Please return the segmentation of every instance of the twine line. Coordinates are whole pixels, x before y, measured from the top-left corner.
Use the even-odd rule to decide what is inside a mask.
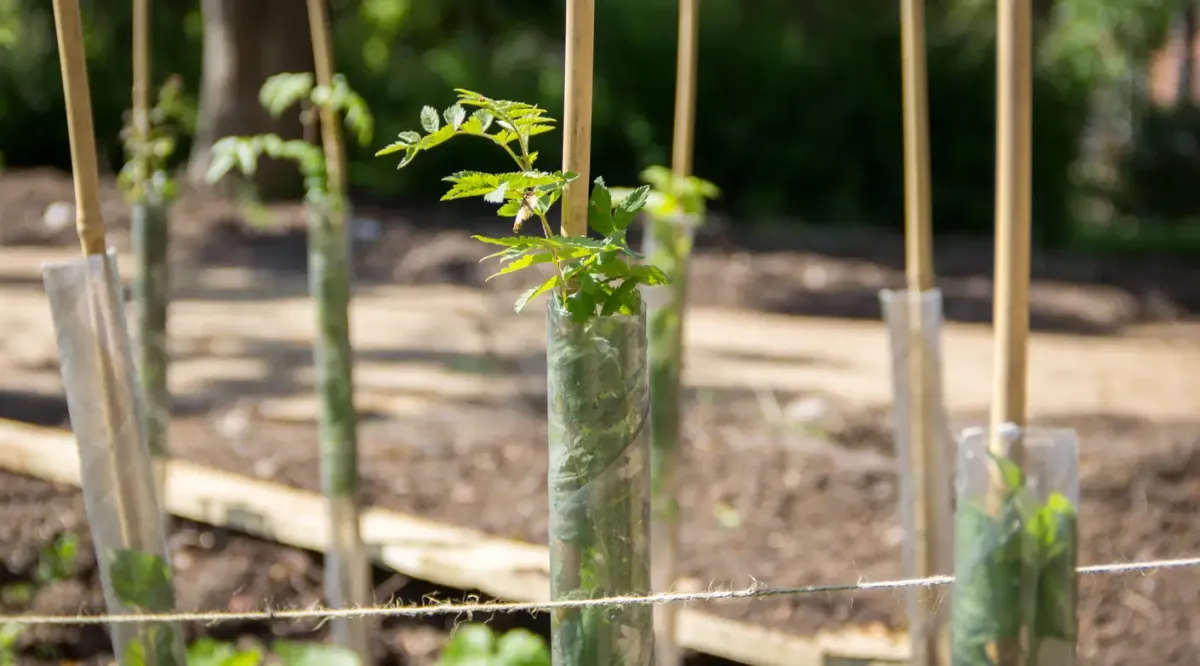
[[[572,599],[543,602],[479,602],[414,605],[393,605],[353,608],[268,609],[242,612],[226,611],[196,612],[58,615],[0,615],[0,625],[11,623],[26,625],[86,625],[155,622],[201,622],[209,625],[238,621],[255,621],[387,617],[425,617],[443,615],[471,615],[475,613],[514,613],[615,606],[654,605],[764,598],[776,596],[928,588],[954,583],[954,575],[941,575],[932,577],[843,584],[770,587],[757,583],[743,589],[679,593],[674,592],[645,595],[619,595],[600,598]],[[1076,569],[1079,575],[1112,575],[1170,569],[1200,567],[1200,557],[1083,566]]]

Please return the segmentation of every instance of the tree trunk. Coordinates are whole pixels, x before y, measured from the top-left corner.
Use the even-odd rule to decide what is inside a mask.
[[[201,0],[204,28],[202,75],[197,129],[187,169],[188,181],[201,186],[210,161],[211,145],[224,136],[273,132],[286,139],[299,138],[303,132],[296,110],[275,121],[262,109],[258,99],[259,88],[269,76],[283,72],[312,71],[312,51],[309,44],[306,7],[303,0]],[[302,181],[295,166],[286,162],[262,159],[253,182],[259,197],[265,200],[295,197],[302,193]],[[220,185],[227,189],[232,178],[227,176]]]

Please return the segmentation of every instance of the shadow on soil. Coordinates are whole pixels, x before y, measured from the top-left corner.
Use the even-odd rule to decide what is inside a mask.
[[[880,319],[879,289],[904,287],[903,238],[885,233],[853,234],[802,231],[794,235],[764,237],[762,233],[736,231],[700,238],[689,285],[693,301],[709,305],[747,308],[782,314],[863,319]],[[1089,257],[1066,253],[1041,253],[1034,259],[1031,325],[1035,330],[1086,335],[1112,334],[1131,324],[1179,319],[1200,312],[1200,271],[1178,262]],[[478,263],[484,252],[469,234],[495,228],[469,219],[418,226],[381,211],[395,220],[384,224],[375,240],[356,242],[355,267],[360,283],[447,284],[480,287],[495,267]],[[265,232],[227,221],[205,238],[198,256],[205,265],[250,266],[283,275],[301,275],[306,269],[305,230],[294,228]],[[952,321],[987,324],[992,319],[992,249],[989,242],[947,238],[938,242],[947,249],[937,255],[938,286],[943,290],[945,319]],[[749,273],[733,287],[729,264],[740,254]],[[277,296],[254,289],[255,298],[303,295],[294,283]],[[834,276],[815,282],[805,274],[815,269]],[[231,290],[220,297],[243,300],[251,296]],[[712,303],[716,292],[727,294]]]

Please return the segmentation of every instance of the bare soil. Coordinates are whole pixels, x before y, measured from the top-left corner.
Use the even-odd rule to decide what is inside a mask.
[[[794,584],[880,580],[900,576],[896,481],[887,410],[890,395],[887,338],[879,321],[878,289],[903,286],[900,243],[884,234],[832,239],[805,233],[803,248],[789,249],[783,237],[752,236],[719,223],[701,241],[692,274],[683,485],[683,572],[701,585]],[[372,503],[498,534],[542,543],[546,537],[544,326],[540,313],[511,314],[514,280],[485,283],[480,249],[467,233],[495,220],[449,220],[443,213],[407,213],[363,206],[356,213],[379,233],[356,247],[357,293],[354,318],[366,494]],[[1076,428],[1082,441],[1081,561],[1086,564],[1186,556],[1200,552],[1200,527],[1193,515],[1200,493],[1200,324],[1200,270],[1170,263],[1046,255],[1036,261],[1032,311],[1031,409],[1035,422]],[[186,459],[316,490],[318,482],[310,361],[311,315],[304,296],[304,244],[298,207],[272,207],[259,228],[245,224],[246,209],[187,192],[174,213],[173,389],[176,398],[171,447]],[[38,261],[68,256],[74,234],[43,222],[47,205],[71,200],[69,179],[53,172],[16,172],[0,181],[0,416],[52,425],[67,424],[49,315],[37,272]],[[1109,666],[1137,663],[1191,664],[1200,645],[1200,573],[1181,570],[1140,575],[1085,578],[1081,585],[1082,663]],[[201,526],[179,524],[174,542],[200,564],[181,569],[181,597],[196,608],[308,603],[320,594],[316,556]],[[939,271],[945,301],[946,402],[955,428],[983,420],[990,391],[990,247],[984,242],[938,241]],[[78,494],[7,474],[0,479],[1,578],[27,575],[29,556],[59,531],[84,525]],[[712,611],[802,635],[843,624],[903,626],[903,599],[895,593],[801,596],[712,605]],[[111,187],[104,195],[114,246],[127,248],[127,213]],[[71,607],[99,603],[94,578],[80,576]],[[382,637],[399,654],[420,652],[408,630]],[[47,644],[89,646],[103,637],[75,635],[69,641],[44,637]]]

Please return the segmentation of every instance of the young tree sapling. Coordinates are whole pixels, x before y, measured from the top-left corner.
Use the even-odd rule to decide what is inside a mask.
[[[284,140],[276,135],[222,138],[212,146],[213,162],[207,176],[214,183],[236,166],[245,175],[252,175],[261,156],[297,161],[305,181],[309,224],[309,289],[316,303],[317,340],[313,346],[320,406],[320,451],[322,487],[329,504],[330,547],[326,564],[326,589],[330,605],[350,606],[368,602],[370,568],[361,542],[358,497],[357,419],[353,397],[353,360],[349,324],[350,282],[350,238],[344,225],[347,206],[343,192],[330,187],[326,166],[326,155],[321,147],[303,140]],[[315,85],[310,73],[283,73],[267,79],[260,92],[261,103],[275,117],[300,103],[306,124],[314,122],[313,108],[326,108],[345,115],[344,122],[365,146],[373,131],[373,119],[363,99],[349,87],[344,77],[334,74],[331,86]],[[364,631],[334,631],[355,650],[367,652]],[[338,623],[365,622],[361,619],[338,619]],[[352,629],[350,625],[342,624],[340,629]]]
[[[644,307],[639,286],[668,284],[668,276],[628,247],[626,230],[647,201],[651,188],[643,186],[616,202],[601,177],[596,179],[589,199],[588,227],[598,238],[555,234],[547,214],[578,174],[537,170],[530,138],[553,130],[556,122],[535,104],[493,99],[458,88],[458,101],[440,114],[429,105],[419,115],[425,134],[409,130],[376,155],[403,153],[399,167],[408,166],[420,153],[461,135],[492,142],[513,160],[517,171],[502,173],[460,171],[444,179],[452,185],[442,201],[476,196],[498,206],[498,215],[512,220],[515,235],[529,222],[541,228],[542,236],[474,237],[503,249],[484,258],[499,258],[504,265],[491,278],[545,264],[551,274],[523,292],[515,304],[518,313],[539,295],[548,294],[548,414],[551,565],[551,592],[554,599],[576,599],[649,592],[647,422],[649,416]],[[649,606],[557,609],[552,615],[552,663],[568,666],[625,666],[649,664],[653,641]]]

